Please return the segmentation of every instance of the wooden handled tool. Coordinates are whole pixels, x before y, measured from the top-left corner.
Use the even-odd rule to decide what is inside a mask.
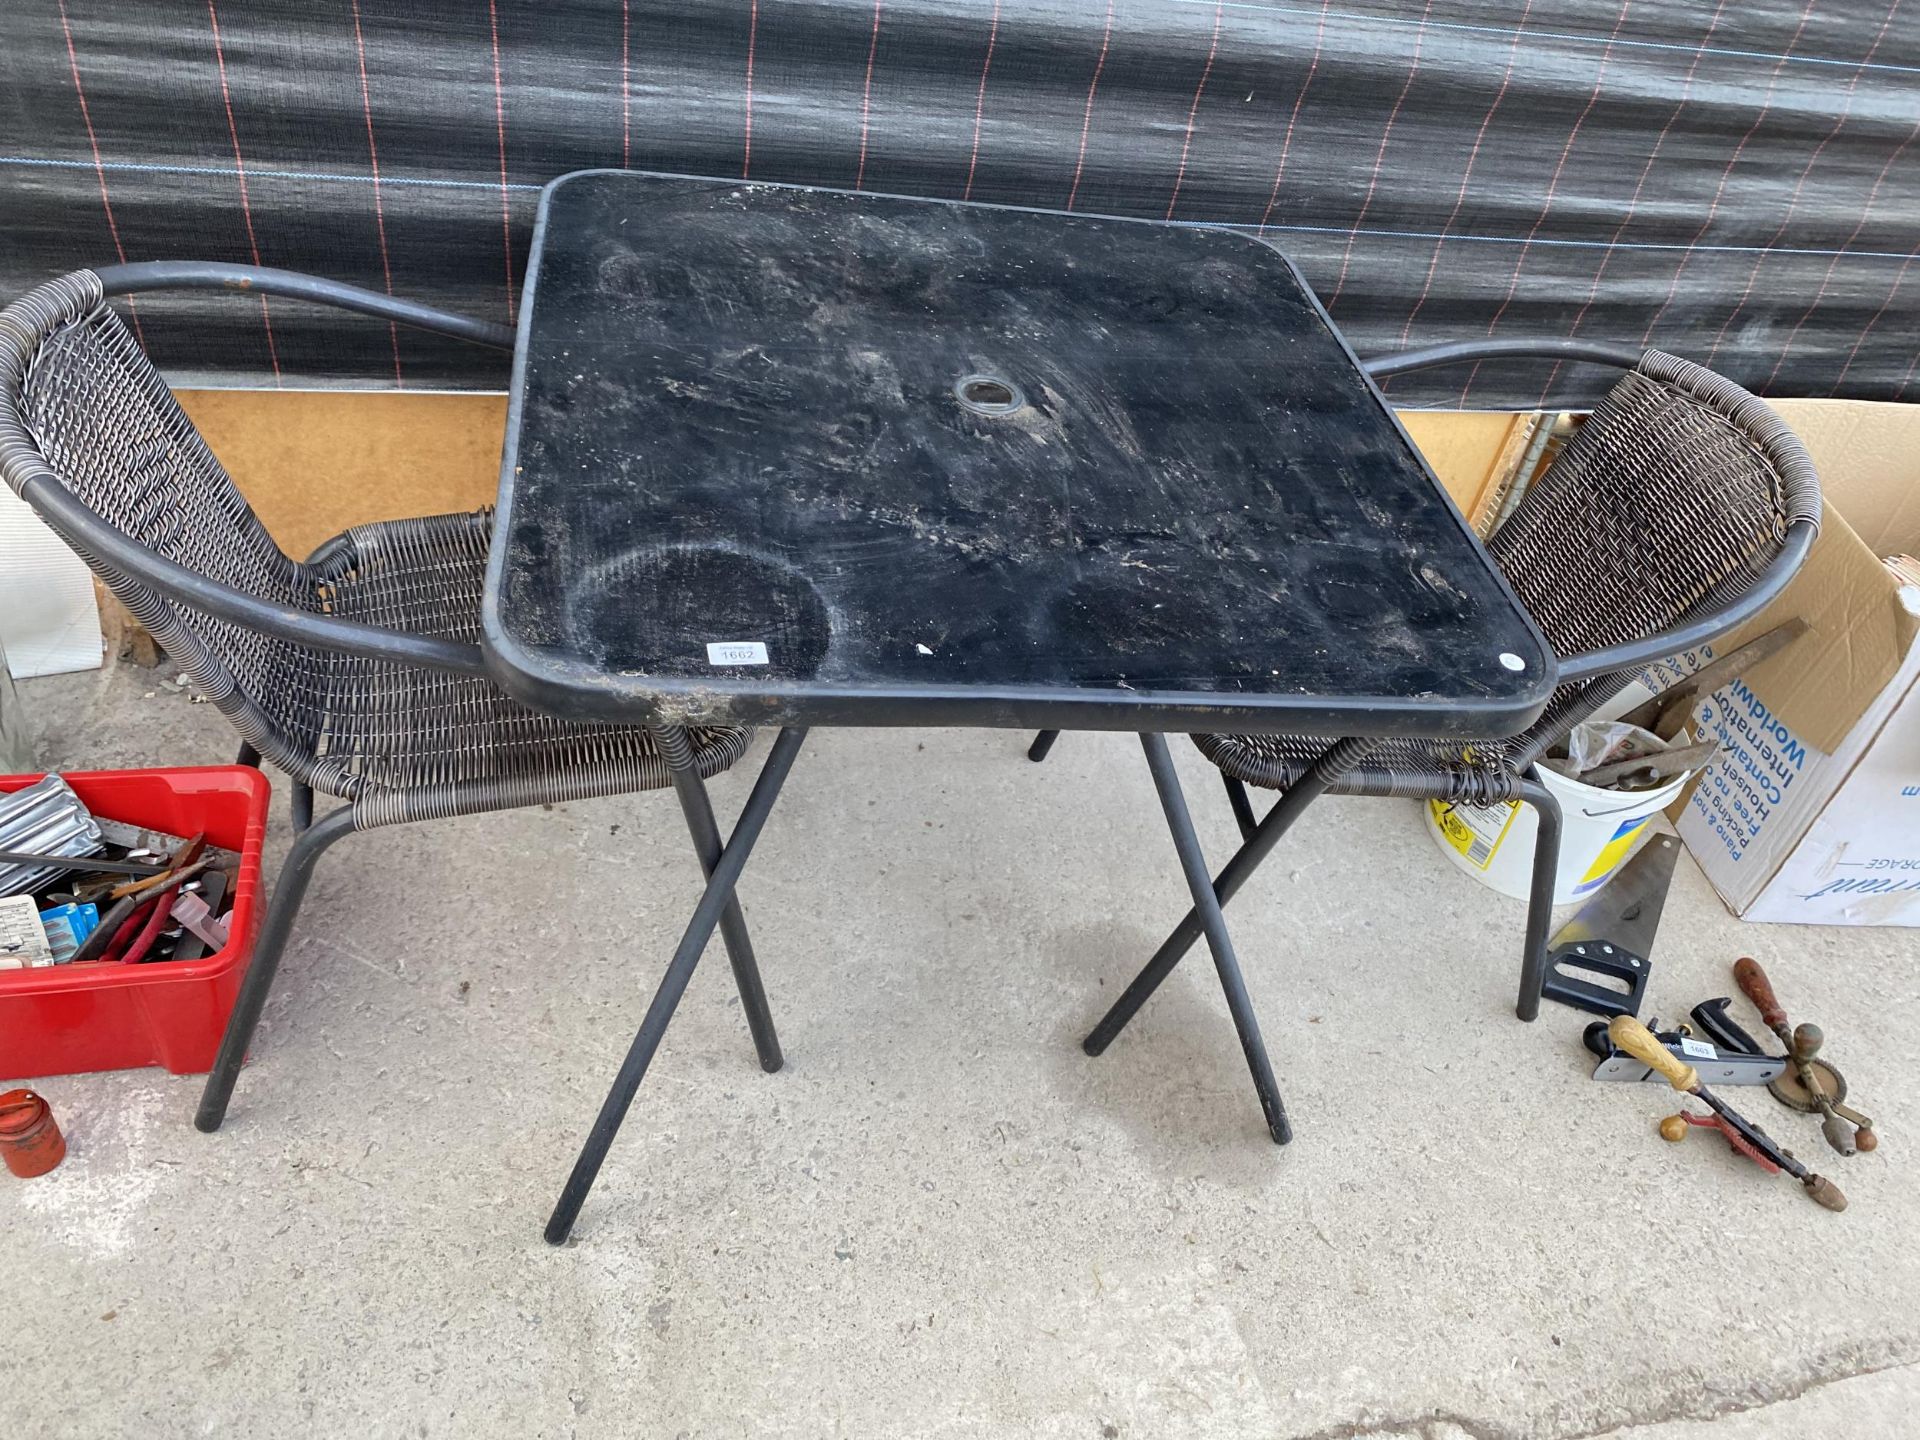
[[[1794,1109],[1823,1115],[1822,1134],[1833,1149],[1843,1155],[1875,1150],[1879,1141],[1870,1119],[1844,1103],[1848,1091],[1844,1080],[1830,1061],[1816,1058],[1825,1038],[1821,1029],[1808,1023],[1793,1028],[1763,968],[1751,957],[1742,957],[1734,965],[1734,976],[1742,992],[1760,1012],[1763,1021],[1786,1048],[1792,1069],[1768,1086],[1776,1099]]]
[[[1808,630],[1808,621],[1797,616],[1714,661],[1619,718],[1624,722],[1651,730],[1662,740],[1672,740],[1685,728],[1700,697],[1737,678],[1753,666],[1777,653]]]
[[[1775,995],[1769,978],[1758,962],[1751,957],[1741,957],[1733,967],[1735,979],[1743,993],[1761,1013],[1762,1021],[1790,1048],[1792,1041],[1786,1013]]]
[[[1762,1131],[1716,1097],[1699,1079],[1696,1069],[1672,1054],[1644,1025],[1632,1016],[1620,1015],[1609,1021],[1608,1034],[1613,1044],[1665,1078],[1675,1090],[1693,1095],[1709,1106],[1722,1122],[1731,1144],[1736,1134],[1744,1144],[1733,1147],[1745,1155],[1749,1146],[1769,1163],[1797,1178],[1813,1201],[1835,1212],[1846,1209],[1845,1197],[1834,1183],[1810,1171]],[[1669,1136],[1670,1125],[1663,1122],[1662,1135]]]

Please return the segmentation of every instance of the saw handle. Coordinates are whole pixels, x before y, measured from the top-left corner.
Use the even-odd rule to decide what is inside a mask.
[[[1734,965],[1733,972],[1740,989],[1761,1013],[1763,1023],[1776,1032],[1783,1031],[1787,1024],[1787,1014],[1776,997],[1770,981],[1763,968],[1752,957],[1741,957]]]
[[[1677,1091],[1692,1092],[1699,1086],[1699,1079],[1696,1070],[1675,1057],[1640,1021],[1630,1015],[1618,1015],[1608,1023],[1608,1035],[1614,1046],[1660,1074]]]

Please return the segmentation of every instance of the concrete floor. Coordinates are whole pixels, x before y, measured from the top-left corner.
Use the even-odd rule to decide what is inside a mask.
[[[743,889],[790,1063],[760,1074],[718,948],[700,973],[568,1247],[550,1250],[539,1229],[698,889],[673,802],[658,795],[379,832],[343,844],[321,869],[226,1130],[207,1138],[189,1126],[199,1082],[150,1071],[44,1080],[72,1153],[50,1178],[0,1185],[0,1312],[8,1317],[0,1435],[1140,1437],[1910,1437],[1920,1396],[1920,1202],[1911,1167],[1918,933],[1743,926],[1683,860],[1661,932],[1651,1009],[1664,1017],[1728,989],[1732,958],[1760,955],[1799,1012],[1824,1024],[1859,1099],[1885,1126],[1880,1152],[1843,1161],[1758,1090],[1737,1099],[1847,1189],[1853,1208],[1834,1216],[1701,1137],[1668,1147],[1653,1133],[1670,1091],[1590,1083],[1579,1014],[1553,1006],[1530,1028],[1511,1018],[1522,910],[1448,869],[1407,804],[1336,800],[1319,805],[1230,912],[1299,1136],[1286,1151],[1268,1143],[1210,967],[1191,959],[1102,1060],[1076,1042],[1186,903],[1138,746],[1128,736],[1068,736],[1042,768],[1005,732],[829,732],[809,741]],[[149,673],[123,671],[23,686],[51,764],[80,767],[221,760],[233,743],[218,715]],[[1231,849],[1230,821],[1208,766],[1177,747],[1212,856]],[[713,789],[725,815],[742,801],[756,757]]]

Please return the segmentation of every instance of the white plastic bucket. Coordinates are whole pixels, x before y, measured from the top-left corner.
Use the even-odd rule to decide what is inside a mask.
[[[1555,890],[1555,904],[1584,898],[1600,888],[1621,867],[1652,816],[1677,798],[1690,777],[1685,775],[1654,791],[1625,792],[1589,787],[1541,765],[1536,774],[1562,804],[1563,831]],[[1525,899],[1530,891],[1538,819],[1531,806],[1516,802],[1477,807],[1429,801],[1424,806],[1427,829],[1441,850],[1457,867],[1500,893]]]

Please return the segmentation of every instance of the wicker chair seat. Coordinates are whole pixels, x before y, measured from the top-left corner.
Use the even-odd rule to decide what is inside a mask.
[[[300,742],[311,756],[310,785],[355,802],[370,824],[461,812],[485,797],[483,808],[584,798],[665,787],[671,778],[651,732],[645,728],[565,721],[520,703],[484,677],[389,664],[332,652],[311,652],[314,665],[268,693],[261,706],[275,730]],[[468,642],[477,640],[484,573],[492,525],[491,510],[357,526],[316,555],[316,598],[330,614],[384,627]],[[699,773],[707,779],[731,766],[749,747],[751,732],[738,728],[688,729]],[[465,803],[422,810],[417,794],[423,791]],[[401,792],[409,797],[389,819]]]

